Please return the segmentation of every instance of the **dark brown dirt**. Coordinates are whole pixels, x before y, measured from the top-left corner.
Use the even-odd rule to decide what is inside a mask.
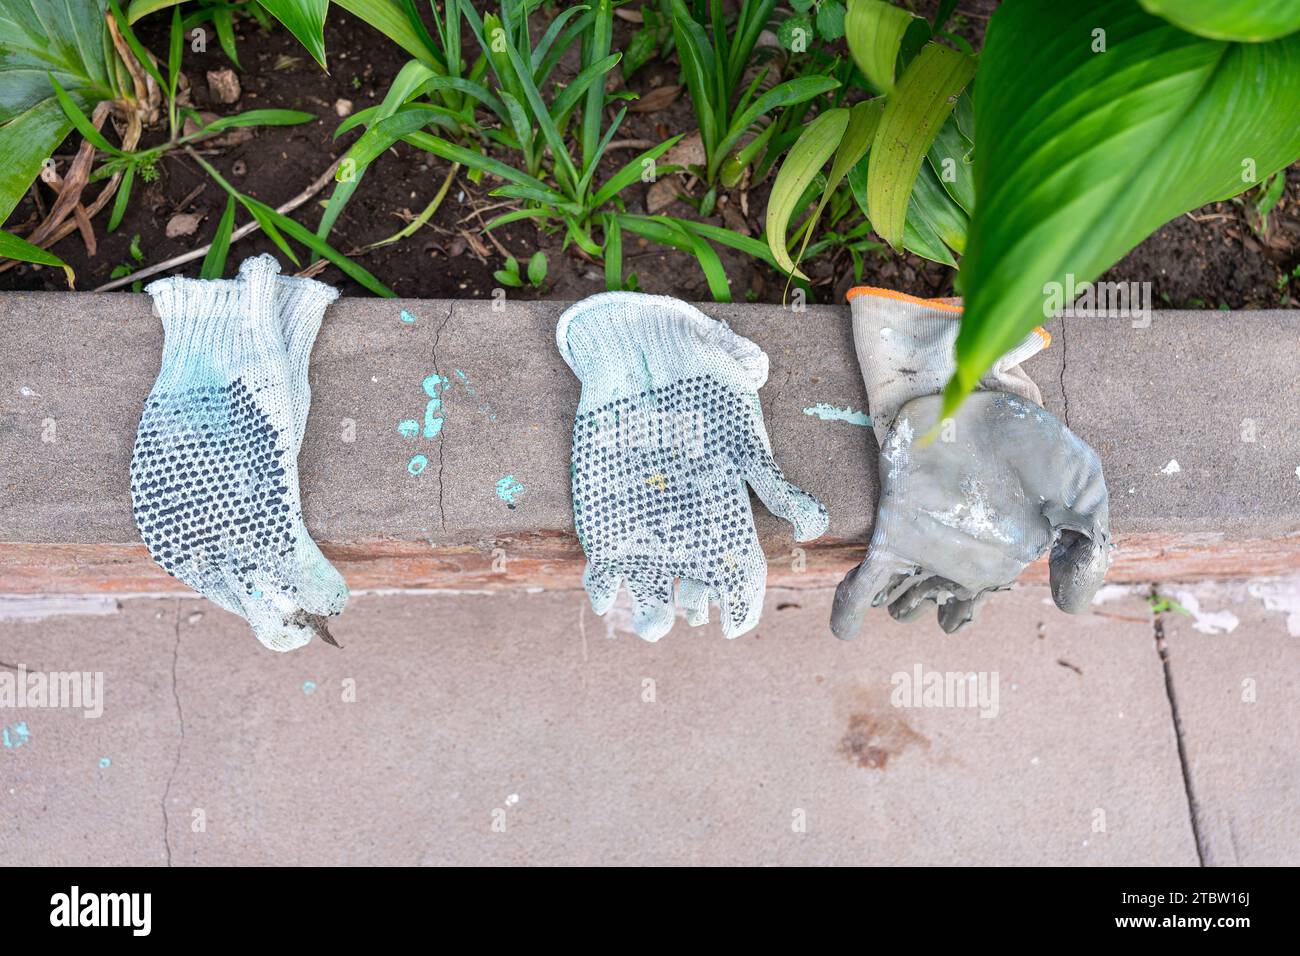
[[[231,66],[214,40],[205,53],[186,52],[184,67],[196,108],[221,113],[272,107],[302,109],[319,117],[303,126],[259,129],[242,144],[214,148],[205,157],[239,189],[275,207],[314,181],[360,133],[334,140],[337,100],[350,100],[355,111],[378,103],[407,56],[378,34],[335,7],[326,30],[331,72],[322,72],[283,28],[267,31],[248,19],[236,23],[243,93],[236,105],[211,104],[205,74]],[[1107,274],[1108,279],[1152,282],[1157,306],[1220,308],[1295,307],[1300,286],[1300,166],[1290,169],[1286,194],[1273,213],[1267,237],[1253,230],[1241,201],[1219,203],[1173,221],[1145,241]],[[95,220],[99,253],[90,258],[75,232],[54,249],[76,269],[78,289],[92,289],[108,281],[114,268],[159,262],[210,242],[226,198],[188,156],[172,151],[159,164],[156,182],[138,183],[127,214],[117,232],[106,235],[107,210]],[[499,285],[491,273],[503,265],[503,254],[480,231],[482,222],[499,212],[486,184],[473,185],[461,174],[431,224],[400,243],[355,255],[357,260],[402,297],[486,297]],[[396,232],[433,197],[448,172],[446,163],[401,143],[375,162],[329,238],[335,248],[350,253]],[[539,247],[547,253],[551,269],[543,288],[511,290],[511,296],[574,299],[604,289],[603,268],[560,245],[560,237],[521,222],[494,232],[496,242],[523,262]],[[699,301],[710,297],[704,276],[692,257],[626,236],[625,273],[636,273],[641,289]],[[952,294],[952,270],[911,255],[878,254],[868,259],[866,281],[926,297]],[[764,265],[720,247],[735,299],[780,302],[785,280]],[[659,112],[629,115],[617,139],[659,140],[695,126],[689,105],[681,99]],[[816,298],[831,302],[851,281],[848,258],[815,262]],[[0,289],[63,289],[58,271],[21,266],[0,274]],[[652,61],[633,77],[630,87],[639,92],[676,83],[676,65]],[[259,231],[232,246],[226,274],[244,257],[276,249]],[[150,50],[166,50],[166,17],[153,16],[142,22],[139,33]],[[965,3],[963,34],[977,39],[993,2]],[[767,185],[762,183],[748,194],[747,226],[755,236],[761,231]],[[166,223],[178,211],[204,216],[194,235],[168,239]],[[296,212],[295,219],[315,229],[330,187]],[[353,294],[369,294],[330,265],[318,277]],[[623,193],[630,212],[643,211],[647,186],[638,184]],[[10,229],[36,215],[30,196],[13,212]],[[629,147],[605,162],[609,172],[637,154]],[[616,48],[631,35],[631,25],[617,20]],[[677,202],[666,212],[686,217],[695,215],[689,204]],[[142,146],[162,141],[165,130],[148,130]],[[60,169],[80,139],[75,135],[62,148]],[[200,258],[174,271],[197,276]],[[136,235],[144,263],[136,263],[129,250]]]

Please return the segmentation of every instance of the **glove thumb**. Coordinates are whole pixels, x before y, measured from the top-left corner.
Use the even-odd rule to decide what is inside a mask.
[[[1056,534],[1049,560],[1049,581],[1054,602],[1061,610],[1070,613],[1080,613],[1086,610],[1103,582],[1110,563],[1110,548],[1109,533],[1104,519],[1090,519],[1060,505],[1043,509]]]

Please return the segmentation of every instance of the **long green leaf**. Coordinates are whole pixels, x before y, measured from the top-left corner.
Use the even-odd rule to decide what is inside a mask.
[[[641,177],[645,162],[656,160],[681,139],[683,134],[679,134],[636,156],[608,179],[597,191],[592,199],[592,208],[599,208]]]
[[[786,237],[790,221],[802,196],[824,165],[836,151],[848,126],[849,109],[837,108],[822,113],[810,124],[789,152],[778,173],[768,199],[765,230],[769,249],[778,266],[787,273],[801,279],[807,279],[789,256]]]
[[[870,148],[882,116],[883,100],[877,99],[856,104],[849,110],[849,121],[835,154],[820,200],[806,223],[800,254],[796,259],[796,265],[801,260],[822,213],[848,172],[856,166]]]
[[[422,132],[416,132],[403,137],[405,141],[450,161],[459,163],[471,169],[481,170],[513,183],[547,192],[554,202],[565,202],[564,197],[536,178],[520,171],[505,163]]]
[[[110,233],[114,232],[118,227],[125,213],[131,193],[136,169],[135,164],[127,164],[123,170],[121,179],[114,199],[114,203],[106,229]]]
[[[200,134],[205,135],[236,127],[279,126],[297,125],[315,120],[314,114],[301,111],[286,109],[258,109],[218,118],[201,129]]]
[[[283,24],[304,47],[322,68],[326,68],[326,54],[324,44],[324,26],[329,7],[329,0],[259,0],[262,7]]]
[[[434,70],[418,59],[409,61],[399,70],[380,104],[348,118],[335,133],[336,138],[343,131],[348,121],[366,113],[365,123],[372,125],[390,116],[416,94],[424,83],[436,76]],[[365,167],[357,169],[350,181],[336,182],[316,231],[317,235],[324,239],[328,236],[338,218],[356,191],[365,173]]]
[[[787,81],[762,94],[741,114],[734,119],[724,138],[716,145],[714,155],[709,158],[711,174],[715,174],[725,158],[754,122],[773,110],[804,102],[838,87],[838,81],[830,77],[804,77]]]
[[[601,82],[597,84],[588,80],[586,88],[586,102],[583,110],[581,142],[581,164],[584,172],[595,165],[598,160],[596,152],[600,139],[605,93],[604,75],[618,61],[614,59],[604,71],[600,72]],[[584,63],[591,64],[583,72],[593,69],[596,64],[609,61],[612,36],[613,3],[609,0],[597,0],[592,30],[588,35]]]
[[[390,298],[395,297],[395,293],[365,269],[346,256],[340,253],[305,227],[290,218],[278,213],[274,209],[248,197],[243,197],[244,203],[247,207],[250,202],[260,207],[259,223],[264,215],[275,223],[276,227],[309,248],[314,252],[338,266],[343,272],[363,286],[378,295]]]
[[[1048,283],[1091,282],[1159,226],[1186,211],[1242,192],[1300,157],[1300,125],[1295,122],[1295,104],[1300,101],[1300,33],[1266,43],[1229,43],[1193,36],[1145,12],[1129,0],[1100,0],[1085,7],[1007,0],[991,18],[976,88],[976,206],[961,274],[967,304],[957,345],[957,372],[946,393],[950,411],[993,362],[1045,316]],[[1093,53],[1094,29],[1105,30],[1106,53]]]
[[[396,0],[332,0],[333,4],[344,9],[386,36],[408,53],[439,73],[446,73],[446,67],[440,56],[427,46],[420,32],[413,27],[402,4]],[[470,4],[466,3],[464,8],[470,8]]]
[[[0,259],[9,259],[63,268],[69,289],[74,287],[74,274],[72,268],[58,256],[17,236],[0,229]]]
[[[1138,0],[1145,9],[1188,31],[1207,38],[1236,41],[1257,42],[1280,38],[1300,29],[1300,4],[1292,0]]]
[[[622,231],[617,215],[609,215],[605,217],[604,232],[604,267],[607,291],[620,291],[623,287]]]
[[[868,170],[868,198],[871,220],[881,238],[896,249],[900,248],[910,194],[919,169],[932,142],[955,104],[958,95],[974,75],[977,65],[973,57],[931,42],[906,68],[893,93],[888,97],[871,152]]]
[[[229,195],[223,214],[219,222],[209,249],[203,261],[199,277],[205,279],[218,279],[223,275],[225,268],[232,233],[236,207],[235,195]]]
[[[89,141],[98,149],[111,155],[121,157],[126,155],[123,151],[112,145],[93,124],[63,88],[52,73],[48,75],[58,103],[68,118],[85,139]]]
[[[973,143],[961,132],[955,112],[944,123],[927,153],[927,160],[947,192],[967,213],[973,212],[975,205],[973,163],[971,159],[973,152]]]
[[[901,43],[914,18],[910,13],[882,0],[849,0],[845,23],[845,38],[855,63],[870,83],[882,94],[892,93],[894,87],[896,66]]]
[[[674,1],[673,34],[687,88],[707,157],[711,157],[719,137],[719,111],[725,111],[726,104],[713,104],[712,89],[715,66],[712,53],[702,29],[685,11],[679,0]]]

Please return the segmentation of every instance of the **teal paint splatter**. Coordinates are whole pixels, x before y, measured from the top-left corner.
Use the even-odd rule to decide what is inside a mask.
[[[441,415],[442,401],[440,395],[449,380],[442,376],[435,373],[425,378],[422,384],[424,391],[430,398],[426,408],[423,434],[426,439],[431,439],[437,437],[443,425],[443,419]]]
[[[423,455],[416,454],[408,461],[407,469],[410,474],[417,476],[421,474],[426,468],[428,464],[428,459]]]
[[[820,403],[814,406],[803,408],[804,414],[817,417],[824,421],[841,421],[855,425],[869,427],[873,424],[871,417],[862,411],[854,411],[849,407],[841,408],[824,403]]]
[[[307,679],[302,686],[302,692],[306,695],[311,695],[316,690],[317,686],[316,682]]]
[[[28,743],[30,739],[30,734],[26,721],[10,726],[4,727],[0,734],[0,740],[5,748],[10,749],[21,747]]]
[[[106,756],[105,757],[101,757],[98,763],[100,769],[106,769],[110,767],[112,763],[111,759]]]
[[[397,428],[398,432],[405,438],[410,439],[417,437],[420,431],[420,423],[412,418],[398,423]]]
[[[496,494],[511,509],[515,508],[517,500],[525,493],[525,486],[512,475],[507,475],[499,480],[496,485]]]
[[[416,317],[406,310],[401,310],[400,317],[401,321],[406,324],[414,324],[416,321]]]

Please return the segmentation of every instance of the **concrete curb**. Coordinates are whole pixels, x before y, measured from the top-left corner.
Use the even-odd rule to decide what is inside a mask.
[[[311,532],[354,587],[578,587],[582,556],[573,532],[569,493],[569,439],[578,385],[553,345],[554,322],[568,303],[343,299],[329,310],[312,361],[313,404],[300,462],[305,515]],[[1050,325],[1055,344],[1026,366],[1043,389],[1046,405],[1098,451],[1106,469],[1118,556],[1110,579],[1117,582],[1276,575],[1300,568],[1300,312],[1160,312],[1145,329],[1125,319],[1070,319]],[[152,564],[132,525],[128,460],[141,407],[157,371],[163,338],[146,296],[63,293],[0,294],[0,489],[0,593],[184,590]],[[701,304],[768,351],[773,371],[760,394],[776,457],[791,479],[824,501],[832,516],[827,537],[795,549],[788,526],[755,507],[773,584],[806,588],[833,583],[860,558],[869,538],[876,498],[876,445],[870,429],[836,419],[834,410],[864,411],[867,404],[855,362],[846,307],[816,306],[796,314],[773,306]],[[422,421],[428,399],[421,385],[431,373],[447,378],[437,438],[405,437],[397,427],[404,420]],[[496,492],[505,478],[523,487],[512,508]],[[1045,581],[1045,567],[1035,566],[1025,579]],[[417,454],[428,463],[412,475]]]

